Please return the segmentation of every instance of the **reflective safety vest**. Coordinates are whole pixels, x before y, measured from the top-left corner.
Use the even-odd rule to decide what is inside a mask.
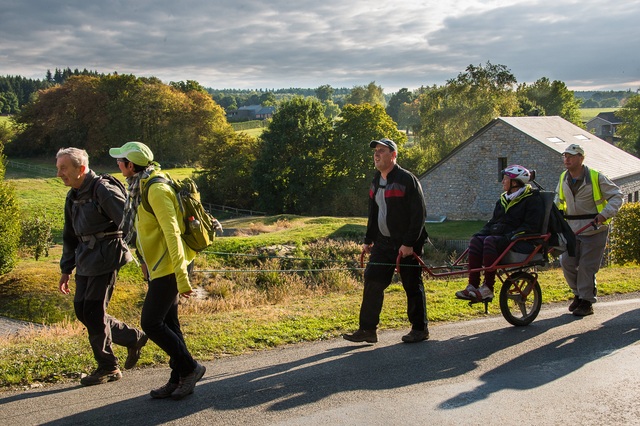
[[[604,208],[608,203],[607,200],[603,198],[599,185],[599,172],[589,168],[591,182],[592,186],[592,190],[594,202],[598,213],[601,213]],[[567,171],[565,170],[560,176],[558,197],[559,199],[559,203],[558,208],[566,214],[566,200],[564,196],[563,184]],[[607,219],[603,224],[608,224],[611,219]]]

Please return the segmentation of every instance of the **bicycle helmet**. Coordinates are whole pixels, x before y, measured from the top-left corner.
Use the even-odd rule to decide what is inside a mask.
[[[529,170],[519,165],[510,165],[502,171],[502,174],[506,176],[512,180],[516,180],[520,182],[524,185],[528,183],[531,179],[531,174]]]

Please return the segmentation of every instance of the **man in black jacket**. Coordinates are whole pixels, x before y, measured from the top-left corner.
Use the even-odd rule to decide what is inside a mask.
[[[59,150],[56,156],[57,175],[70,189],[65,200],[63,239],[63,253],[60,261],[61,275],[58,289],[64,294],[70,294],[69,283],[72,272],[76,269],[74,304],[74,309],[77,317],[88,330],[90,344],[98,367],[93,373],[82,378],[81,385],[95,385],[117,380],[122,377],[118,360],[112,349],[112,342],[129,348],[124,368],[132,368],[137,363],[142,348],[149,339],[143,332],[126,324],[107,314],[106,310],[116,283],[117,274],[120,268],[133,259],[122,238],[123,234],[121,227],[123,217],[126,194],[123,186],[97,175],[90,169],[87,152],[77,148],[65,148]]]
[[[374,150],[374,161],[377,172],[371,184],[369,196],[369,209],[367,229],[363,249],[370,257],[365,272],[363,299],[359,317],[359,329],[351,334],[344,334],[342,338],[354,342],[377,343],[377,335],[376,331],[383,302],[385,289],[390,285],[394,272],[397,256],[402,255],[400,275],[407,298],[407,314],[412,326],[410,333],[402,337],[402,341],[409,343],[419,342],[429,338],[425,293],[422,278],[422,270],[414,256],[420,256],[427,234],[424,225],[426,217],[426,208],[421,185],[415,176],[397,165],[397,147],[395,142],[387,138],[371,141],[370,146]]]

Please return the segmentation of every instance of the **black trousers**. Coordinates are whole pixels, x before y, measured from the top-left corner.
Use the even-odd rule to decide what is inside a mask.
[[[112,343],[127,347],[134,346],[142,335],[142,332],[113,317],[106,312],[114,289],[118,271],[96,276],[75,275],[76,289],[74,297],[74,310],[79,321],[87,328],[90,345],[99,368],[112,370],[118,367],[118,360],[112,349]]]
[[[187,348],[180,326],[178,315],[179,297],[175,273],[150,281],[147,294],[142,309],[141,322],[142,328],[146,335],[164,351],[170,358],[169,363],[171,370],[170,382],[178,383],[180,376],[185,376],[191,373],[197,365]]]
[[[395,243],[388,238],[379,237],[372,247],[368,263],[365,270],[363,299],[359,318],[360,328],[366,330],[375,330],[378,324],[384,298],[384,291],[390,284],[393,277],[396,261],[400,247],[400,243]],[[412,256],[401,259],[400,275],[407,298],[407,314],[413,330],[426,330],[428,324],[425,293],[422,278],[422,269],[415,258]],[[421,248],[413,248],[417,255],[422,255]]]

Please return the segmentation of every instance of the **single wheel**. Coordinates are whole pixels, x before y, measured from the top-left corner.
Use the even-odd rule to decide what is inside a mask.
[[[504,318],[511,324],[515,326],[525,326],[531,323],[537,316],[540,310],[542,302],[542,293],[537,278],[537,274],[526,272],[518,272],[509,276],[505,281],[501,289],[499,299],[501,312]]]

